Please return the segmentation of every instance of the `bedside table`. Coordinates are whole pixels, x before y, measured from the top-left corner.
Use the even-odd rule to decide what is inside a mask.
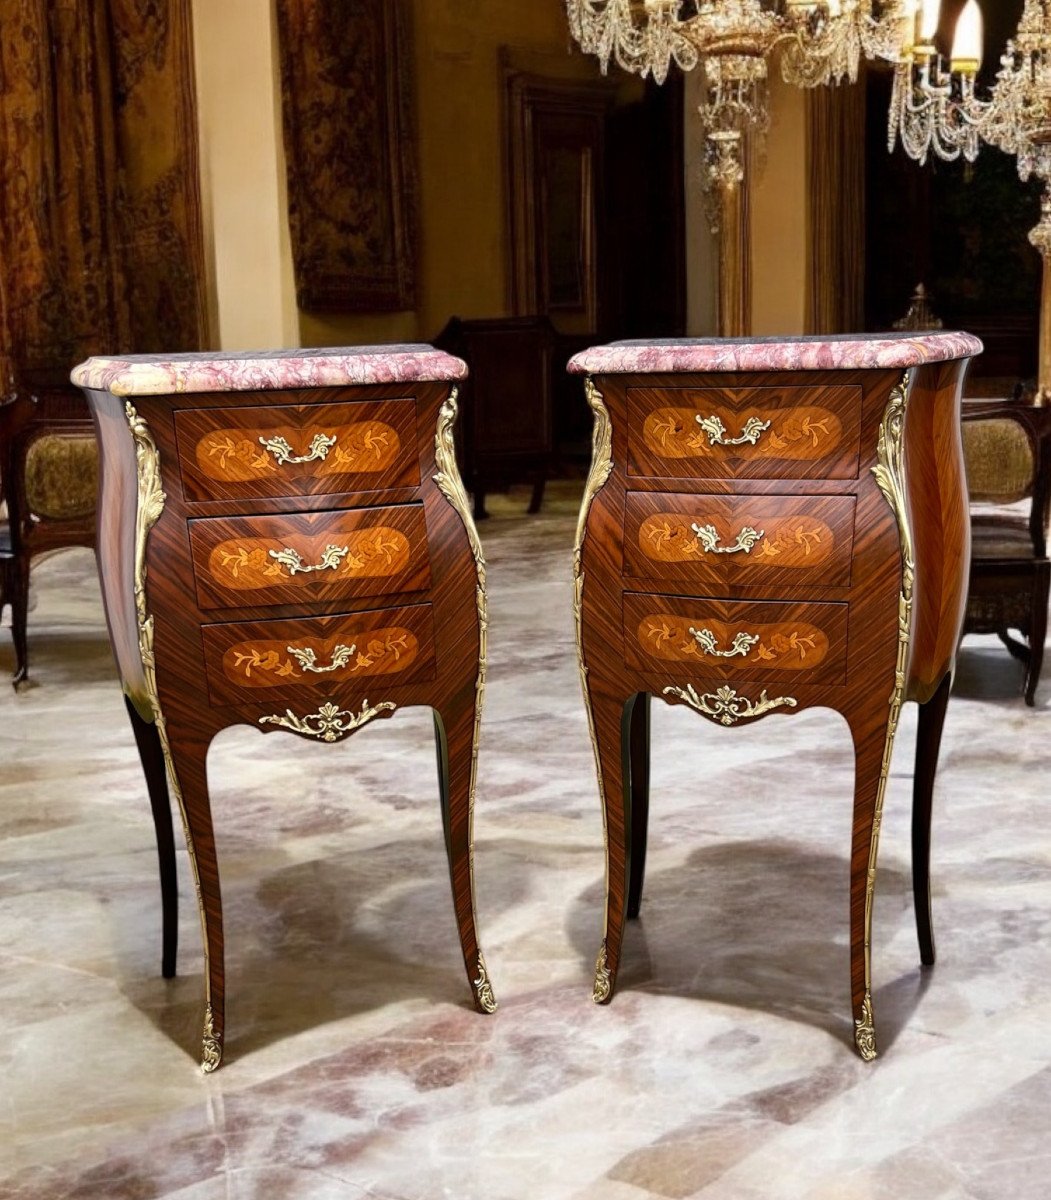
[[[221,1062],[224,1036],[224,971],[221,897],[205,762],[214,734],[238,722],[329,744],[401,708],[423,704],[434,710],[444,831],[461,945],[475,1006],[490,1013],[496,1006],[474,927],[472,827],[479,712],[485,681],[487,612],[483,555],[455,462],[456,381],[466,373],[463,362],[424,345],[240,355],[92,358],[72,374],[88,397],[102,450],[98,558],[108,625],[153,804],[161,862],[165,976],[175,973],[175,874],[164,760],[182,816],[197,890],[205,948],[205,1012],[202,1068],[210,1072]]]
[[[602,1004],[613,995],[626,917],[637,916],[641,899],[648,819],[650,695],[686,706],[726,728],[811,707],[831,707],[844,715],[852,732],[856,768],[850,872],[851,987],[855,1043],[863,1059],[876,1057],[869,950],[878,842],[894,737],[903,702],[916,699],[921,706],[913,823],[914,883],[922,961],[934,963],[929,896],[930,813],[935,766],[966,599],[969,527],[959,419],[962,380],[970,357],[981,352],[981,342],[963,333],[922,336],[621,343],[585,351],[571,359],[569,371],[582,375],[595,420],[593,461],[579,521],[575,565],[579,660],[603,802],[607,868],[605,932],[596,965],[594,999]]]

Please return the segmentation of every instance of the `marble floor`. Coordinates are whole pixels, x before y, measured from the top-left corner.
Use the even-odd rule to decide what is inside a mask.
[[[948,718],[937,797],[934,888],[939,965],[920,972],[911,910],[908,838],[914,710],[904,717],[885,816],[874,932],[875,1007],[882,1057],[866,1066],[852,1052],[847,972],[846,895],[852,761],[845,723],[827,711],[770,719],[741,732],[716,729],[682,708],[655,707],[651,853],[642,919],[628,929],[618,995],[607,1009],[589,1000],[603,893],[601,822],[574,658],[569,576],[576,496],[562,486],[537,518],[523,519],[525,495],[508,496],[481,530],[490,563],[491,667],[481,749],[476,831],[479,929],[501,1010],[491,1018],[471,1011],[456,937],[441,836],[429,713],[414,709],[332,748],[229,729],[214,744],[210,764],[227,914],[228,1061],[213,1077],[198,1073],[202,957],[183,854],[179,977],[160,978],[159,900],[153,835],[140,771],[114,676],[90,554],[68,551],[36,567],[29,691],[0,687],[0,1197],[126,1200],[328,1200],[687,1200],[1046,1200],[1051,1176],[1051,678],[1031,711],[1021,704],[1018,666],[990,639],[967,640]],[[7,632],[0,636],[0,676],[11,664]]]

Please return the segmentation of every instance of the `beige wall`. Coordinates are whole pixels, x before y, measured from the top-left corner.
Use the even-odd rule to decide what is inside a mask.
[[[718,330],[718,241],[712,233],[702,185],[705,141],[704,127],[699,115],[702,76],[700,71],[694,71],[686,79],[684,98],[684,113],[686,217],[687,335],[696,337],[715,336]]]
[[[272,348],[299,345],[299,323],[295,305],[280,124],[272,0],[193,0],[194,41],[199,122],[202,198],[213,345],[226,349]]]
[[[578,54],[572,57],[562,0],[487,0],[483,21],[464,21],[463,0],[414,0],[414,41],[421,211],[417,308],[410,312],[338,316],[297,312],[288,228],[274,0],[193,0],[204,209],[215,344],[228,349],[359,343],[433,338],[450,316],[500,316],[508,312],[500,52],[506,45],[516,60],[546,72],[590,72],[594,66]],[[806,259],[805,170],[805,95],[781,82],[774,71],[770,89],[772,123],[764,168],[754,173],[752,183],[752,323],[755,334],[803,332],[805,317]],[[688,331],[697,336],[715,333],[715,252],[704,209],[701,182],[703,135],[697,111],[697,73],[686,81],[686,163]]]
[[[414,0],[414,50],[421,212],[417,309],[411,312],[339,316],[297,313],[288,230],[273,0],[194,0],[204,204],[218,340],[223,348],[360,343],[434,337],[450,316],[483,317],[508,314],[500,48],[549,57],[556,71],[569,62],[570,41],[562,0],[486,0],[478,21],[465,19],[464,0]]]
[[[759,162],[751,173],[752,303],[752,331],[755,335],[798,334],[805,331],[807,271],[806,189],[806,100],[804,91],[783,83],[774,69],[770,82],[771,127],[766,141],[765,162]],[[698,112],[699,76],[687,80],[685,127],[686,149],[688,333],[693,336],[713,336],[717,329],[717,247],[707,224],[702,186],[703,128]]]
[[[806,187],[806,96],[803,90],[784,83],[776,69],[771,72],[770,89],[771,127],[767,138],[765,166],[754,175],[751,197],[752,261],[752,332],[756,335],[801,334],[805,331],[807,270]]]
[[[366,317],[349,316],[324,318],[302,314],[304,344],[342,343],[403,337],[431,340],[453,314],[468,318],[506,315],[510,312],[506,240],[500,52],[505,45],[521,55],[531,52],[552,59],[545,67],[555,73],[568,62],[570,41],[562,0],[488,0],[466,20],[464,0],[414,0],[414,30],[421,220],[417,310],[413,313]]]

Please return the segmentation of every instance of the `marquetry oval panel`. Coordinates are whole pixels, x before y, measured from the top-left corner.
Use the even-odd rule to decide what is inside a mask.
[[[855,479],[859,471],[862,388],[853,385],[801,387],[780,386],[727,389],[630,388],[628,392],[629,474],[642,477],[694,478],[798,478]]]
[[[642,671],[667,673],[686,679],[713,677],[723,679],[797,676],[828,682],[845,680],[847,643],[847,605],[843,603],[821,603],[741,602],[654,596],[629,593],[624,596],[624,636],[628,662]]]
[[[289,604],[370,595],[403,593],[424,590],[431,584],[424,514],[421,505],[330,512],[230,518],[197,518],[188,523],[199,607],[203,609],[257,605]]]
[[[250,623],[242,622],[202,626],[209,692],[213,703],[242,703],[256,695],[311,703],[349,685],[370,688],[374,680],[379,692],[364,691],[370,700],[383,701],[382,686],[434,679],[435,669],[432,616],[429,604],[355,614]]]
[[[283,497],[418,486],[419,480],[416,438],[415,400],[400,400],[338,404],[179,410],[174,413],[185,498],[195,501],[275,496]]]
[[[726,496],[632,492],[627,494],[624,521],[624,574],[631,577],[688,580],[723,593],[735,585],[777,586],[804,583],[827,587],[850,585],[856,499],[852,497],[816,497],[785,495]]]

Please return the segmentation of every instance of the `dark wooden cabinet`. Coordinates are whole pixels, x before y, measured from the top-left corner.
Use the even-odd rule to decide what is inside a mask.
[[[529,482],[534,487],[528,511],[538,512],[554,455],[552,391],[555,332],[545,317],[515,317],[486,320],[451,320],[435,340],[436,346],[465,360],[470,372],[461,385],[463,418],[462,461],[465,483],[473,496],[475,517],[485,517],[485,492],[520,482]]]
[[[162,970],[174,974],[176,925],[170,808],[162,764],[166,758],[173,793],[182,811],[205,936],[206,1009],[202,1066],[211,1071],[221,1062],[225,1024],[222,904],[205,765],[209,743],[218,731],[237,722],[331,744],[408,705],[434,709],[443,825],[462,950],[475,1005],[487,1013],[496,1006],[475,933],[471,835],[478,723],[485,678],[486,601],[484,560],[455,460],[453,430],[464,363],[427,347],[389,347],[370,351],[299,351],[247,359],[228,355],[90,360],[73,374],[88,397],[102,449],[98,558],[109,627],[153,803],[160,850],[165,933]]]
[[[935,765],[966,596],[969,537],[959,421],[961,386],[967,362],[982,346],[967,335],[945,334],[909,338],[722,342],[621,343],[582,352],[571,361],[570,371],[588,376],[584,387],[595,418],[593,461],[584,499],[576,557],[576,605],[580,660],[605,814],[607,869],[605,933],[596,966],[594,1000],[609,1001],[617,977],[625,919],[640,912],[648,817],[649,696],[684,705],[726,728],[822,705],[843,713],[853,736],[856,768],[850,878],[851,982],[855,1045],[864,1059],[876,1057],[869,945],[879,831],[895,732],[904,700],[922,704],[914,810],[914,879],[922,960],[934,962],[929,900],[930,807]]]

